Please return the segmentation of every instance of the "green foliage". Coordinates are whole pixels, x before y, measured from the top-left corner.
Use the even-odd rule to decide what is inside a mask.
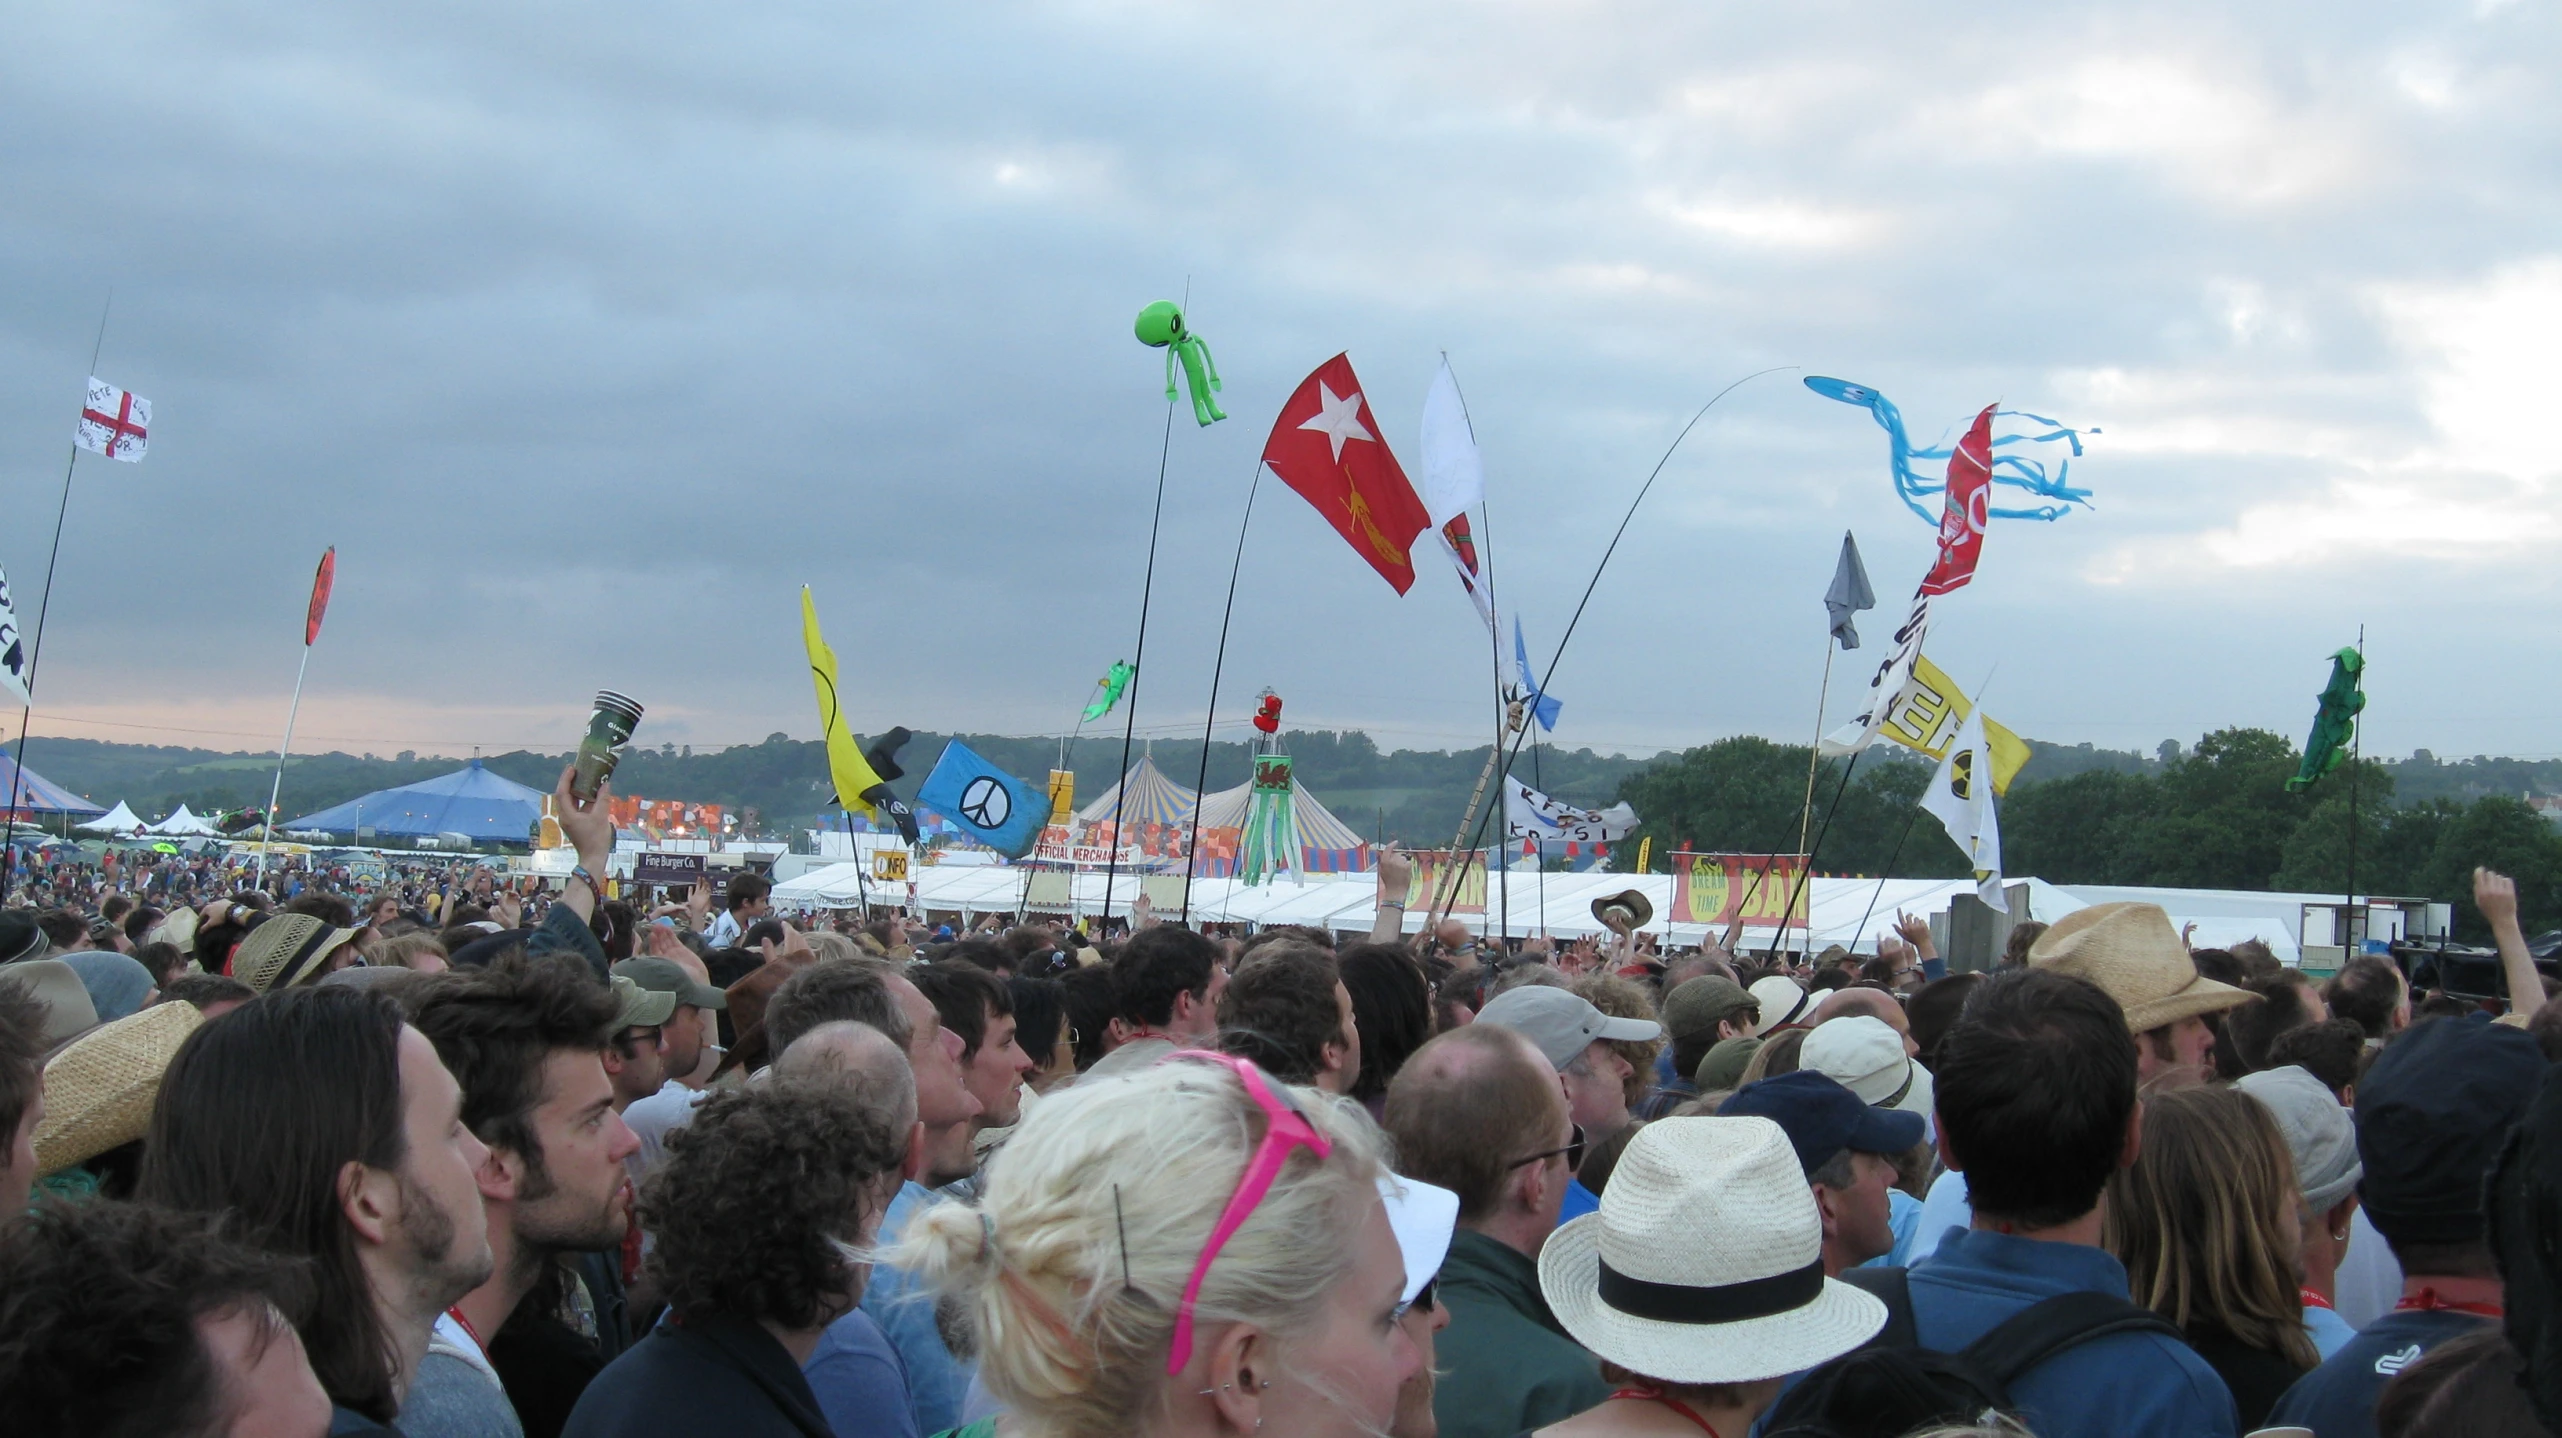
[[[1809,747],[1738,735],[1663,760],[1622,782],[1617,796],[1633,805],[1642,819],[1639,837],[1652,837],[1657,856],[1684,849],[1702,852],[1797,852],[1806,809]],[[1881,748],[1864,752],[1844,788],[1846,759],[1825,759],[1816,764],[1812,828],[1823,829],[1827,813],[1834,815],[1817,851],[1816,866],[1821,871],[1940,877],[1962,872],[1964,861],[1935,823],[1914,825],[1915,802],[1928,780],[1932,767]]]

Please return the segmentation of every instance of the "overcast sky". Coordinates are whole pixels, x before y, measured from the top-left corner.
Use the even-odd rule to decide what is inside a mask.
[[[1266,429],[1301,376],[1342,349],[1410,469],[1423,391],[1447,351],[1485,451],[1498,582],[1544,663],[1628,500],[1693,408],[1754,369],[1667,466],[1561,661],[1562,743],[1632,751],[1815,730],[1825,587],[1842,531],[1857,531],[1882,601],[1831,685],[1839,723],[1928,559],[1933,530],[1895,501],[1877,427],[1796,382],[1818,372],[1880,387],[1927,443],[1993,400],[2103,430],[2076,470],[2095,508],[1993,530],[1976,584],[1940,606],[1928,652],[2028,735],[2138,749],[2234,723],[2304,731],[2331,652],[2367,629],[2370,752],[2561,754],[2556,571],[2562,306],[2555,18],[2551,4],[1591,4],[347,5],[101,2],[17,7],[0,40],[0,558],[32,627],[71,427],[103,301],[115,294],[98,373],[157,406],[144,463],[80,462],[43,662],[36,732],[256,750],[281,728],[312,563],[339,546],[338,597],[313,662],[297,747],[444,752],[569,744],[600,684],[645,701],[644,740],[710,745],[816,732],[795,596],[814,585],[858,726],[1063,732],[1106,663],[1132,653],[1164,418],[1161,358],[1130,335],[1141,305],[1184,295],[1227,380],[1224,424],[1175,426],[1138,716],[1141,732],[1198,732],[1240,508]],[[1437,559],[1400,600],[1292,493],[1267,483],[1253,518],[1227,664],[1223,728],[1268,684],[1294,724],[1365,727],[1389,747],[1480,743],[1489,725],[1486,633]]]

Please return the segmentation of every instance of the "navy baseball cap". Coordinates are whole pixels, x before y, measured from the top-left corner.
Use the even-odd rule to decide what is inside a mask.
[[[2483,1186],[2511,1132],[2525,1115],[2547,1067],[2538,1044],[2522,1031],[2469,1016],[2426,1020],[2388,1042],[2357,1087],[2354,1123],[2363,1172],[2359,1187],[2370,1221],[2389,1242],[2452,1244],[2478,1241],[2486,1235]]]
[[[1872,1107],[1833,1078],[1813,1070],[1799,1070],[1761,1080],[1737,1090],[1718,1107],[1719,1117],[1758,1116],[1773,1121],[1786,1133],[1804,1170],[1810,1174],[1845,1149],[1881,1155],[1901,1154],[1922,1142],[1928,1127],[1922,1114]]]

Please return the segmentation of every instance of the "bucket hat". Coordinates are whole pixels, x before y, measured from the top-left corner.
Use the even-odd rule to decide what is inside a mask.
[[[1568,1222],[1551,1234],[1538,1259],[1541,1289],[1561,1325],[1589,1351],[1631,1372],[1663,1382],[1690,1384],[1747,1383],[1810,1368],[1859,1346],[1884,1326],[1884,1303],[1823,1273],[1821,1220],[1793,1147],[1778,1125],[1760,1117],[1660,1119],[1640,1130],[1624,1152],[1596,1211]]]

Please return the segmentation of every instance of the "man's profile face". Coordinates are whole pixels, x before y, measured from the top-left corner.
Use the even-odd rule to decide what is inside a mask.
[[[402,1027],[397,1053],[407,1149],[397,1174],[400,1203],[396,1239],[414,1279],[438,1308],[451,1304],[488,1279],[493,1263],[477,1175],[488,1151],[461,1121],[461,1089],[438,1058],[430,1041],[414,1027]]]
[[[1571,1121],[1583,1127],[1588,1134],[1610,1134],[1629,1122],[1624,1081],[1634,1073],[1630,1064],[1604,1042],[1596,1039],[1561,1073]]]
[[[1020,1120],[1024,1075],[1037,1065],[1017,1041],[1017,1020],[1011,1015],[996,1015],[991,1008],[985,1014],[982,1044],[968,1062],[964,1078],[970,1094],[980,1105],[979,1127],[1008,1127]]]
[[[623,1162],[640,1144],[613,1106],[614,1090],[597,1053],[561,1048],[547,1055],[542,1066],[542,1098],[529,1117],[540,1149],[539,1162],[528,1162],[526,1188],[518,1193],[513,1229],[520,1240],[552,1249],[591,1251],[620,1245],[628,1226],[630,1197]]]
[[[1896,1173],[1893,1164],[1879,1155],[1862,1152],[1852,1153],[1854,1180],[1847,1190],[1826,1190],[1834,1195],[1835,1236],[1856,1263],[1891,1252],[1894,1242],[1888,1193]]]

